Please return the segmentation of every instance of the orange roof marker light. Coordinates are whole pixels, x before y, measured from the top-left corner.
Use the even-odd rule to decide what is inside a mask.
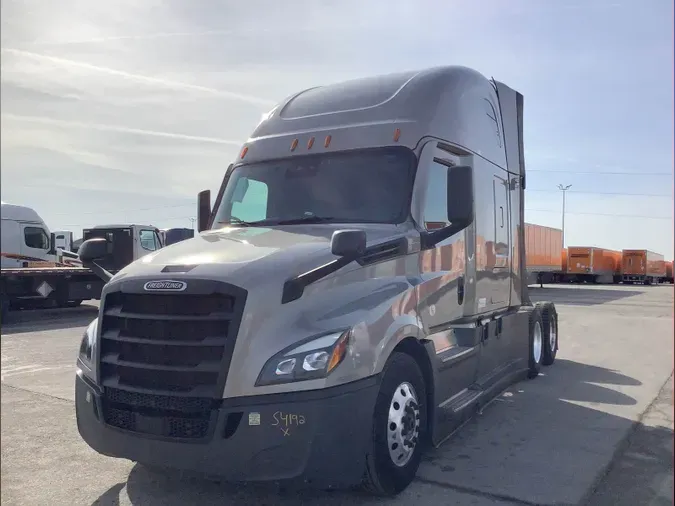
[[[244,146],[240,154],[240,159],[244,159],[247,153],[249,148],[246,146]]]
[[[298,144],[298,140],[297,138],[293,140],[291,144],[290,150],[293,151],[297,148]]]
[[[307,147],[307,148],[309,151],[312,147],[314,143],[315,139],[316,138],[312,137],[308,140]]]
[[[330,144],[332,139],[331,135],[327,135],[324,142],[324,147],[327,148],[328,148]]]
[[[398,142],[400,137],[401,132],[399,128],[397,128],[394,130],[394,134],[393,137],[394,142]]]

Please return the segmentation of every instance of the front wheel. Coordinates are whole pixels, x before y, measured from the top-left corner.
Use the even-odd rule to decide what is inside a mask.
[[[366,457],[366,468],[363,485],[365,490],[375,495],[392,496],[401,492],[413,481],[420,464],[427,423],[426,388],[422,373],[415,359],[406,354],[396,352],[389,359],[385,368],[375,407],[370,448]]]

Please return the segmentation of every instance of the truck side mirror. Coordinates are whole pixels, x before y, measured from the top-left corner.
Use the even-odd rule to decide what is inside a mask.
[[[48,254],[51,255],[56,255],[56,248],[55,233],[50,233]]]
[[[198,233],[208,229],[210,219],[211,211],[211,205],[210,190],[202,190],[198,195]]]
[[[331,240],[331,251],[334,255],[342,257],[357,257],[363,254],[366,249],[366,233],[361,230],[350,229],[346,230],[340,230],[333,232]]]
[[[106,256],[108,249],[107,239],[100,237],[96,237],[83,241],[78,251],[79,258],[84,266],[90,269],[106,283],[112,278],[112,274],[97,264],[96,261]]]
[[[473,220],[474,209],[473,208],[473,171],[471,166],[455,166],[448,168],[447,181],[447,216],[452,228],[461,227],[458,231],[469,225]]]
[[[473,181],[473,172],[471,166],[454,166],[447,169],[447,217],[449,225],[426,231],[421,234],[422,248],[427,249],[463,230],[473,222],[474,216]]]

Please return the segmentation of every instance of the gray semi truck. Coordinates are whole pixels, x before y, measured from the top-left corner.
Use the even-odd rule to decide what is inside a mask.
[[[323,488],[361,486],[378,495],[395,495],[407,487],[416,474],[425,446],[439,445],[478,410],[513,382],[538,376],[541,366],[553,364],[558,348],[558,321],[554,303],[532,303],[528,297],[524,244],[523,95],[466,67],[449,66],[361,79],[306,90],[281,101],[256,128],[226,173],[212,210],[209,191],[199,193],[199,235],[149,254],[112,276],[95,263],[106,250],[100,239],[84,241],[79,258],[106,278],[98,316],[85,331],[79,352],[76,385],[77,425],[82,438],[100,454],[128,459],[152,467],[168,467],[220,476],[231,481],[273,481]],[[475,244],[493,242],[490,256]]]

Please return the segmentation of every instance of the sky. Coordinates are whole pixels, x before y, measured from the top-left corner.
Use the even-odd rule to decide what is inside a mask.
[[[285,97],[304,88],[362,76],[450,64],[467,65],[520,91],[525,96],[526,221],[561,228],[562,194],[557,185],[572,185],[567,192],[565,222],[566,245],[650,249],[673,259],[673,0],[480,0],[386,0],[290,0],[286,2],[194,0],[3,0],[0,14],[1,88],[0,192],[2,201],[34,207],[52,230],[71,230],[80,238],[82,228],[99,224],[135,222],[163,227],[191,227],[196,214],[196,193],[210,188],[214,197],[227,167],[264,113]]]

